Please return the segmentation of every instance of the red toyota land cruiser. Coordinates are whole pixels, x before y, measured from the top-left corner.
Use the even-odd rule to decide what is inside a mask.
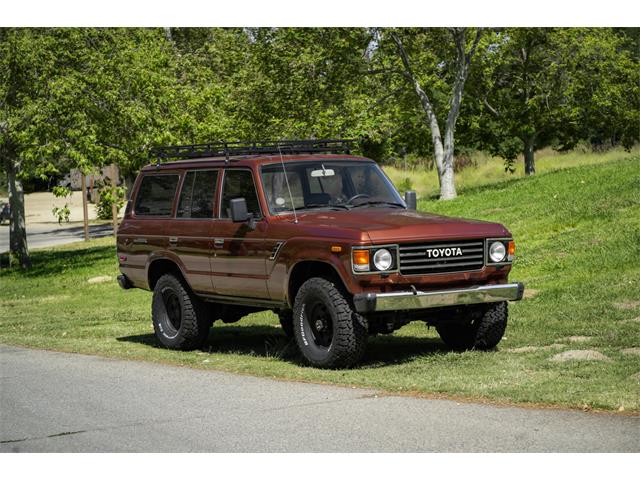
[[[153,290],[152,317],[156,337],[166,348],[195,349],[206,340],[212,323],[218,319],[230,324],[255,311],[272,310],[278,314],[285,333],[293,338],[308,363],[320,367],[346,367],[356,364],[364,355],[368,334],[390,333],[415,319],[434,326],[445,343],[453,349],[493,349],[502,338],[507,322],[507,302],[522,299],[524,285],[507,281],[516,248],[509,231],[500,224],[441,216],[415,211],[415,194],[409,191],[404,200],[374,160],[351,155],[352,141],[315,140],[243,144],[208,144],[156,148],[157,163],[143,168],[136,181],[116,238],[121,287]]]

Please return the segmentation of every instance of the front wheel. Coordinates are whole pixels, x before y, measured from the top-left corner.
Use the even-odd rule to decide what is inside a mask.
[[[500,302],[477,306],[472,311],[470,317],[462,322],[436,324],[436,329],[442,340],[448,347],[458,350],[476,349],[481,350],[489,350],[495,347],[503,337],[507,325],[508,311],[507,302]]]
[[[157,282],[154,288],[152,304],[152,319],[156,336],[163,345],[173,349],[190,350],[201,346],[207,338],[212,321],[208,318],[206,309],[198,298],[186,288],[182,281],[171,274],[164,274]]]
[[[345,296],[333,283],[323,278],[316,277],[305,282],[298,291],[294,303],[293,320],[294,338],[302,354],[310,364],[317,367],[330,368],[350,367],[360,361],[365,351],[367,336],[367,332],[365,327],[351,307]]]

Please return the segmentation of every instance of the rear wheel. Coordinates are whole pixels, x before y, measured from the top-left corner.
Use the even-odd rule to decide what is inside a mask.
[[[188,350],[201,346],[207,338],[211,324],[207,314],[207,310],[199,299],[185,287],[182,281],[172,274],[164,274],[157,282],[154,288],[152,304],[152,319],[156,336],[163,346],[175,349]]]
[[[443,323],[436,325],[436,329],[444,343],[451,348],[458,350],[465,350],[469,349],[486,350],[492,349],[499,343],[503,336],[507,325],[508,311],[507,302],[501,302],[477,306],[468,318],[461,322]]]
[[[354,365],[362,358],[366,346],[367,332],[363,323],[352,309],[344,294],[331,282],[323,278],[312,278],[303,284],[296,295],[293,314],[293,325],[294,337],[302,354],[310,364],[317,367],[332,368],[348,367]]]

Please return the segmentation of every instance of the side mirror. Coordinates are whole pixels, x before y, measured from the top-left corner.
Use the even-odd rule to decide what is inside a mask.
[[[407,205],[407,209],[410,210],[417,210],[417,199],[416,192],[414,191],[406,191],[405,194],[405,202]]]
[[[230,215],[233,222],[243,222],[247,221],[250,217],[248,212],[245,198],[235,198],[230,200]]]

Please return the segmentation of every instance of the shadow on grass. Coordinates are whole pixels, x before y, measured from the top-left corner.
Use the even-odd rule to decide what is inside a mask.
[[[236,354],[267,358],[273,358],[297,365],[304,365],[304,361],[298,350],[294,340],[286,337],[280,328],[269,326],[216,326],[212,328],[207,341],[199,350],[206,353]],[[402,337],[389,335],[370,337],[363,361],[356,368],[373,368],[396,364],[407,363],[419,357],[447,354],[451,351],[439,340],[434,338]],[[154,334],[150,334],[119,337],[118,341],[136,343],[156,348],[163,348],[157,340]]]
[[[61,271],[69,269],[70,270],[80,267],[85,267],[110,258],[116,263],[116,252],[115,245],[107,245],[79,249],[67,250],[37,250],[30,253],[32,264],[30,269],[24,270],[18,267],[8,268],[8,254],[5,253],[0,256],[0,263],[4,269],[0,270],[0,275],[8,275],[15,273],[23,277],[33,277],[53,275],[59,275]]]

